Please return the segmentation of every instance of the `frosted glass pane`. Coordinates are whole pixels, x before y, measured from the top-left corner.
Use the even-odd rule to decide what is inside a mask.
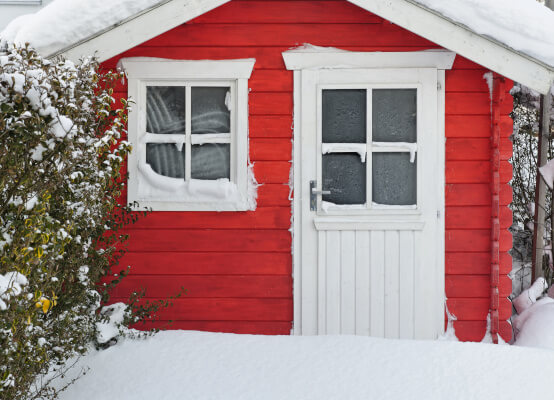
[[[191,90],[191,110],[192,114],[191,127],[193,134],[217,133],[230,133],[230,111],[226,104],[230,101],[230,96],[226,95],[229,91],[229,87],[193,87]]]
[[[411,142],[413,143],[417,141],[417,89],[374,89],[372,96],[372,132],[373,141],[378,142]]]
[[[322,164],[322,181],[323,190],[331,190],[331,195],[323,195],[322,200],[336,204],[366,204],[366,164],[361,162],[360,156],[355,153],[336,153],[323,155]]]
[[[414,205],[417,201],[417,166],[416,162],[410,163],[410,153],[373,153],[372,188],[373,202],[380,204],[397,205]]]
[[[230,144],[205,144],[203,145],[195,145],[191,147],[191,177],[195,179],[201,179],[212,180],[222,178],[230,178]]]
[[[343,90],[322,90],[322,137],[324,143],[366,143],[366,90]]]
[[[148,143],[146,146],[146,161],[156,173],[169,177],[180,178],[185,178],[185,154],[184,145],[181,151],[179,150],[177,145],[173,144],[156,144]]]
[[[147,114],[147,131],[151,133],[164,134],[184,134],[186,121],[185,94],[185,87],[171,86],[149,86],[147,89],[147,102],[146,106]]]

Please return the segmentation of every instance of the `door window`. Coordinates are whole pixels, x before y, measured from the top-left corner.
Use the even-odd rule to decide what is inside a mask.
[[[418,129],[417,88],[332,88],[326,87],[321,89],[321,161],[322,209],[340,208],[363,209],[396,208],[417,208],[417,135]]]

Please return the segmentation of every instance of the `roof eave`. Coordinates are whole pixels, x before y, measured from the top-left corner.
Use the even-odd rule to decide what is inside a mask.
[[[412,0],[348,0],[352,3],[389,21],[415,33],[445,48],[455,52],[487,68],[544,94],[548,93],[554,81],[554,68],[538,60],[517,51],[489,37],[475,33],[467,27],[449,19],[439,13]]]
[[[78,42],[47,56],[50,58],[61,55],[71,60],[76,61],[85,56],[95,55],[100,62],[105,61],[163,33],[168,31],[230,1],[231,0],[166,0],[143,11]]]

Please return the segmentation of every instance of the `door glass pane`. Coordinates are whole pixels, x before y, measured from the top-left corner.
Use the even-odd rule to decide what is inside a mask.
[[[374,142],[409,142],[413,143],[417,141],[417,89],[374,89],[372,96],[372,137]]]
[[[323,190],[331,190],[331,195],[323,195],[322,200],[336,204],[366,204],[366,164],[361,162],[360,156],[356,153],[336,153],[323,155],[322,164],[322,184]]]
[[[192,115],[191,124],[192,134],[221,133],[230,133],[230,91],[229,87],[191,87],[191,109]]]
[[[324,143],[366,143],[366,115],[367,111],[366,106],[366,90],[352,89],[342,90],[322,90],[322,137]]]
[[[213,180],[221,178],[226,178],[230,179],[230,144],[205,144],[203,145],[193,145],[191,148],[191,177],[194,179],[198,179]]]
[[[372,190],[373,202],[380,204],[393,205],[414,205],[417,201],[417,166],[416,162],[410,163],[410,153],[399,152],[401,153],[373,153],[372,172]]]
[[[186,113],[185,102],[185,87],[175,86],[149,86],[147,89],[147,101],[146,105],[147,113],[147,132],[161,134],[185,134]]]
[[[179,146],[175,144],[158,144],[148,143],[146,146],[146,161],[156,173],[169,177],[178,178],[185,178],[185,150],[183,145],[181,150],[179,150]]]

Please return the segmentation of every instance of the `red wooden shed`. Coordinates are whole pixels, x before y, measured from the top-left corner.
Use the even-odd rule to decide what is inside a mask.
[[[129,161],[128,199],[155,210],[131,228],[129,252],[123,262],[132,266],[131,274],[117,289],[114,297],[125,299],[132,290],[144,286],[149,298],[165,298],[186,287],[188,293],[162,312],[158,326],[174,320],[170,328],[258,334],[356,334],[395,338],[433,339],[445,330],[445,296],[459,339],[480,341],[486,333],[488,317],[493,338],[511,339],[510,269],[511,226],[511,144],[512,78],[545,94],[553,81],[553,67],[456,21],[415,0],[341,0],[232,0],[185,1],[171,0],[160,3],[61,52],[72,58],[96,52],[106,68],[123,68],[129,77],[116,96],[132,96],[137,103],[129,117],[129,138],[135,149]]]

